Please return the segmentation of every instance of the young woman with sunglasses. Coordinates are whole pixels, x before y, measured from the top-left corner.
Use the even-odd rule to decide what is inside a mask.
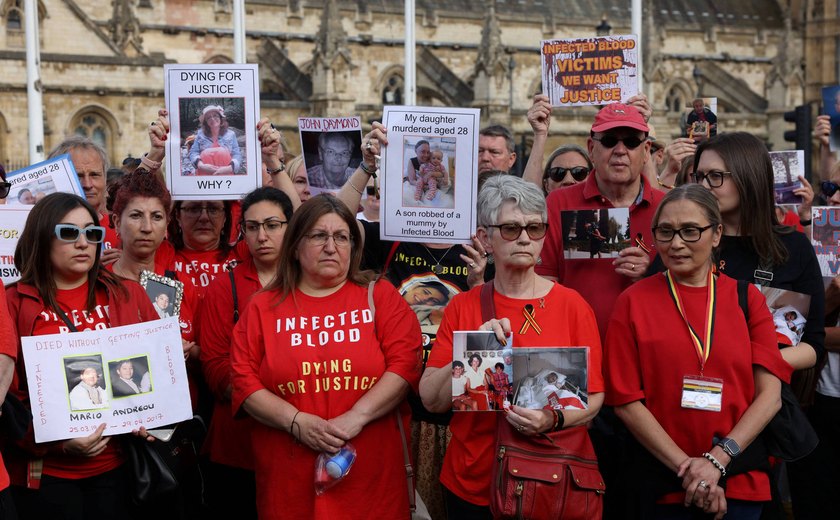
[[[775,212],[772,165],[765,145],[760,139],[748,133],[736,132],[720,134],[700,144],[695,155],[693,181],[710,190],[719,202],[724,227],[717,263],[720,272],[737,279],[810,295],[810,306],[804,333],[800,344],[782,349],[782,356],[797,370],[812,367],[824,352],[824,294],[821,271],[808,238],[789,227],[779,225]]]
[[[15,264],[21,274],[20,281],[6,290],[7,303],[19,336],[34,336],[113,327],[157,319],[157,313],[142,288],[135,282],[120,279],[102,267],[100,260],[101,244],[105,237],[105,229],[99,225],[98,213],[83,199],[73,194],[55,193],[47,196],[33,207],[15,250]],[[31,436],[20,443],[21,450],[7,451],[21,518],[78,518],[85,516],[116,518],[125,514],[127,473],[124,468],[125,458],[120,448],[120,437],[103,436],[105,423],[89,435],[65,441],[36,444]],[[26,375],[23,364],[19,361],[16,375],[18,383],[15,394],[28,403]],[[35,469],[40,462],[44,463],[39,487]],[[65,384],[56,380],[45,384]]]
[[[205,446],[211,462],[207,467],[207,503],[221,518],[256,518],[256,485],[254,473],[254,455],[251,442],[251,434],[254,423],[250,417],[234,420],[231,408],[230,350],[234,327],[253,296],[274,280],[280,260],[280,250],[288,223],[293,213],[292,202],[286,194],[272,187],[261,187],[246,195],[242,201],[242,218],[238,226],[250,253],[248,259],[236,265],[233,270],[218,277],[211,283],[201,310],[201,326],[199,334],[202,367],[205,378],[214,397],[214,409]]]

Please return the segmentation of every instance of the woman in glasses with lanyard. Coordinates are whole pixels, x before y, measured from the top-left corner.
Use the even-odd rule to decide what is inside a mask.
[[[84,199],[72,194],[56,193],[47,196],[33,207],[15,250],[15,264],[21,274],[20,281],[6,290],[7,302],[19,336],[34,336],[114,327],[157,319],[157,313],[142,288],[135,282],[120,279],[100,266],[100,244],[105,236],[105,229],[99,225],[97,213]],[[22,518],[61,518],[88,515],[105,518],[116,518],[124,513],[126,476],[119,437],[104,436],[104,423],[91,434],[66,441],[36,444],[31,437],[20,442],[23,450],[8,451],[10,467],[14,466],[13,475],[17,504]],[[17,366],[18,394],[24,402],[28,401],[25,369],[21,361]],[[64,384],[57,380],[48,384]]]
[[[698,519],[701,511],[714,514],[715,518],[759,519],[764,501],[771,500],[770,483],[766,474],[756,470],[729,476],[722,487],[729,463],[748,447],[780,408],[781,379],[788,380],[792,369],[782,358],[777,347],[774,323],[762,295],[753,286],[745,285],[749,322],[740,306],[738,282],[727,276],[714,276],[713,254],[725,231],[717,200],[707,191],[695,185],[683,185],[667,193],[651,222],[657,251],[667,270],[634,284],[620,295],[609,323],[605,346],[604,376],[607,382],[607,400],[643,448],[630,462],[634,479],[626,484],[633,487],[639,500],[641,518]]]

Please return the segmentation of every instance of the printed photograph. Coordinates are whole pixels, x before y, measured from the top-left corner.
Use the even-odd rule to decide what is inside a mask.
[[[52,177],[46,176],[18,185],[17,184],[5,201],[11,205],[17,204],[31,206],[49,194],[57,192],[58,190]]]
[[[325,191],[337,191],[344,185],[346,181],[358,167],[362,160],[361,147],[361,132],[357,130],[347,130],[326,132],[320,131],[304,131],[300,131],[305,167],[313,195]]]
[[[435,333],[442,319],[444,310],[449,301],[459,292],[458,288],[447,282],[443,281],[433,274],[425,276],[413,277],[403,283],[399,288],[399,292],[415,313],[423,331],[429,333]]]
[[[801,341],[810,306],[810,295],[795,292],[777,288],[767,287],[758,287],[765,297],[776,328],[778,343],[782,346],[795,346]]]
[[[420,136],[404,136],[403,149],[404,165],[402,207],[428,207],[454,209],[454,193],[456,140],[450,137]]]
[[[142,271],[140,279],[140,284],[145,290],[157,313],[159,318],[165,318],[173,316],[179,316],[181,304],[183,296],[183,283],[164,276],[157,275],[149,271]]]
[[[563,236],[564,258],[569,259],[588,259],[613,258],[617,257],[619,252],[630,245],[630,221],[628,208],[616,208],[612,209],[562,211],[561,216],[561,223]]]
[[[717,98],[695,98],[686,108],[690,109],[685,115],[686,131],[684,137],[689,137],[694,139],[695,143],[705,140],[716,135],[718,130],[717,109]]]
[[[148,393],[153,390],[149,365],[150,367],[148,356],[143,356],[109,361],[108,365],[112,396],[114,398],[119,398]]]
[[[64,371],[65,373],[70,411],[80,411],[100,409],[109,407],[105,381],[103,377],[103,366],[101,353],[63,358]]]
[[[453,335],[453,361],[452,365],[453,411],[495,411],[502,410],[510,404],[512,398],[513,366],[512,336],[507,344],[500,344],[493,333],[488,331],[455,331]]]
[[[181,176],[207,176],[244,175],[246,171],[245,98],[235,97],[233,98],[179,98],[181,142]]]
[[[792,150],[790,151],[778,151],[769,153],[774,174],[774,191],[776,204],[801,204],[802,197],[792,193],[803,186],[798,176],[804,176],[804,152],[800,150]]]
[[[836,151],[840,150],[840,85],[822,88],[823,109],[823,113],[830,116],[830,123],[831,129],[829,141],[831,151]]]
[[[516,349],[513,359],[513,372],[516,378],[513,382],[515,393],[514,405],[530,409],[576,409],[580,410],[588,408],[588,378],[587,367],[588,347],[569,347],[567,348],[538,348]]]

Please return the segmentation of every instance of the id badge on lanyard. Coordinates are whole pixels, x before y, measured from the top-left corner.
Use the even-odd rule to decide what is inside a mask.
[[[676,284],[670,274],[666,270],[666,277],[670,294],[689,331],[690,336],[700,363],[700,375],[684,375],[682,384],[681,403],[682,408],[716,412],[721,412],[722,402],[723,380],[704,376],[703,371],[711,353],[716,299],[716,281],[712,272],[710,270],[707,288],[708,292],[706,313],[703,331],[705,342],[689,324]]]

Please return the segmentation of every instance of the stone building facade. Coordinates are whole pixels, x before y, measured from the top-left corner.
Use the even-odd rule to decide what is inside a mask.
[[[38,0],[46,149],[50,149],[67,134],[79,131],[104,143],[114,162],[147,148],[145,129],[163,103],[163,64],[168,63],[226,63],[233,55],[231,0]],[[805,100],[806,86],[803,57],[803,14],[802,2],[767,0],[724,2],[709,0],[644,0],[644,87],[655,109],[654,123],[660,139],[678,135],[684,108],[695,96],[717,96],[722,129],[744,129],[767,139],[777,149],[788,147],[782,140],[781,112]],[[246,0],[247,62],[260,64],[261,112],[285,130],[291,152],[300,150],[295,132],[297,116],[359,115],[367,122],[380,118],[383,104],[402,103],[404,21],[402,1],[393,0]],[[416,0],[417,105],[481,106],[483,121],[508,124],[527,151],[530,131],[525,115],[534,92],[540,90],[540,39],[595,36],[597,26],[610,25],[613,35],[630,33],[630,1],[621,0]],[[0,161],[16,168],[27,163],[27,102],[22,0],[0,0]],[[595,108],[555,109],[550,145],[571,141],[584,144]]]

